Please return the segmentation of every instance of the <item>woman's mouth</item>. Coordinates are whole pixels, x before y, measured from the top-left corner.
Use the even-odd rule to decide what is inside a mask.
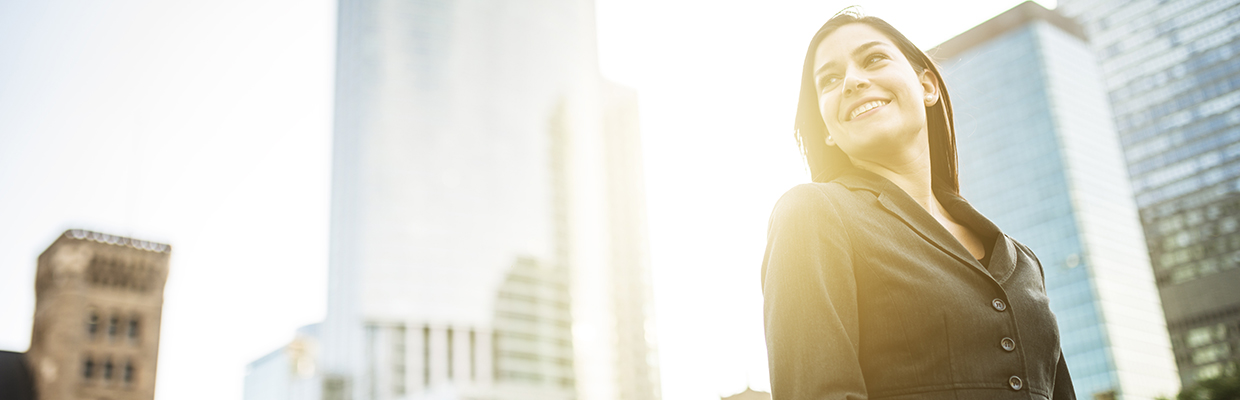
[[[853,120],[860,116],[864,115],[868,112],[872,110],[876,109],[884,105],[888,104],[888,101],[882,100],[875,100],[860,105],[849,113],[848,120]]]

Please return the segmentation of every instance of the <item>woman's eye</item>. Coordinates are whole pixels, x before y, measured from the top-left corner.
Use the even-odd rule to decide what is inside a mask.
[[[840,81],[839,77],[835,76],[827,76],[822,79],[821,84],[824,87],[828,87]]]
[[[883,60],[887,58],[885,55],[881,54],[875,54],[868,57],[866,63],[867,66],[878,62]]]

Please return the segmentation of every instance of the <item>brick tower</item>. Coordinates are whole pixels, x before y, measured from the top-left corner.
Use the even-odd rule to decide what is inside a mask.
[[[27,361],[33,373],[37,396],[42,400],[56,400],[105,398],[112,400],[153,400],[164,285],[167,277],[171,247],[167,245],[82,230],[69,230],[62,235],[38,257],[36,284],[36,304],[30,349],[27,353]]]

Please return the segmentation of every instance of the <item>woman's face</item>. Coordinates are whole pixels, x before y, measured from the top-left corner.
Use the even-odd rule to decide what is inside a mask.
[[[926,137],[926,107],[937,102],[938,90],[932,73],[926,70],[919,74],[889,38],[877,30],[863,23],[852,23],[840,27],[825,37],[816,49],[813,66],[820,112],[827,128],[827,144],[838,147],[852,159],[881,163],[898,162],[906,156],[915,156],[920,152],[929,152]]]

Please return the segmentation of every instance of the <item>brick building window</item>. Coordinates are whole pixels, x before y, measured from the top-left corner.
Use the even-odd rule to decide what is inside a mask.
[[[99,329],[99,316],[97,312],[91,309],[88,320],[87,327],[87,331],[88,335],[92,338],[98,333]]]
[[[129,321],[128,319],[127,335],[128,339],[134,342],[137,342],[139,337],[139,320],[137,316],[133,316]]]
[[[134,377],[135,369],[131,361],[127,361],[124,368],[123,373],[123,379],[124,383],[129,384],[133,382]]]
[[[82,377],[88,380],[93,377],[94,373],[95,363],[91,357],[87,356],[83,363],[82,373]]]

